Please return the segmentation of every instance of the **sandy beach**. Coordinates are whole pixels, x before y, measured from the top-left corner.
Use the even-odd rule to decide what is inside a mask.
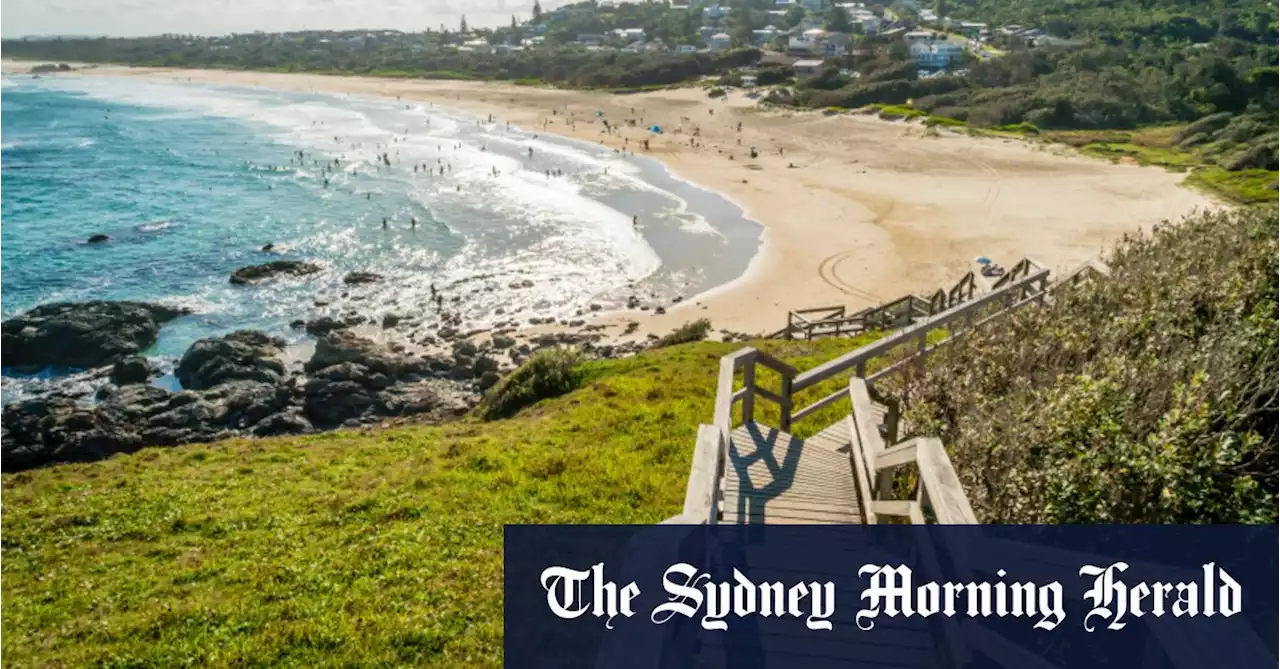
[[[487,114],[530,130],[578,138],[658,159],[680,178],[729,197],[764,226],[761,250],[741,279],[669,308],[665,315],[631,312],[609,316],[608,322],[640,321],[640,333],[663,332],[695,318],[709,317],[715,328],[756,334],[783,327],[788,309],[841,304],[857,309],[913,293],[927,293],[967,272],[976,256],[987,256],[1007,266],[1027,255],[1057,270],[1067,270],[1096,255],[1122,235],[1201,208],[1218,206],[1208,197],[1177,185],[1185,175],[1085,158],[1064,147],[1048,147],[1022,141],[930,132],[918,123],[888,122],[856,114],[799,113],[761,110],[739,90],[717,101],[697,87],[624,95],[476,82],[402,80],[249,72],[98,67],[81,73],[146,77],[161,81],[257,86],[280,89],[400,97]],[[5,64],[6,71],[26,71],[31,64]]]

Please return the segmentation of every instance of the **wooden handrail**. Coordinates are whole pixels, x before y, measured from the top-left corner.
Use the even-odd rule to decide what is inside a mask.
[[[916,338],[981,308],[999,302],[1015,291],[1041,281],[1047,281],[1049,270],[1041,270],[1021,280],[968,302],[960,304],[939,314],[923,319],[916,324],[898,331],[872,343],[797,375],[793,382],[793,391],[797,392],[814,385],[911,341]]]
[[[686,490],[686,494],[682,516],[687,519],[698,519],[699,524],[709,523],[713,525],[717,521],[720,492],[720,483],[724,469],[726,455],[726,435],[717,426],[704,424],[699,427],[698,436]]]
[[[976,524],[976,518],[945,450],[938,438],[918,437],[886,449],[872,411],[872,402],[866,380],[854,377],[849,384],[854,435],[862,460],[854,465],[864,467],[873,485],[871,499],[866,500],[869,514],[904,517],[919,525],[924,522],[923,505],[928,501],[939,524]],[[888,498],[893,484],[891,473],[895,467],[915,464],[919,482],[919,500],[892,500]]]

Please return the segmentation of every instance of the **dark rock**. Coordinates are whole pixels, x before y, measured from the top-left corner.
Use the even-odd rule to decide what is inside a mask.
[[[52,397],[12,403],[3,408],[0,435],[0,467],[5,471],[16,471],[60,461],[89,461],[101,459],[116,453],[133,451],[142,446],[143,442],[129,424],[112,415],[79,405],[72,398]]]
[[[379,282],[385,278],[381,275],[373,272],[355,271],[347,274],[343,280],[344,284],[350,285],[365,284]]]
[[[101,366],[138,352],[154,343],[162,324],[179,316],[189,314],[189,310],[150,303],[117,301],[47,303],[0,324],[0,355],[4,366],[36,371],[47,367],[74,368],[88,368]]]
[[[90,236],[87,240],[88,243],[99,243],[108,241],[112,238],[106,234],[98,233]]]
[[[145,383],[151,375],[153,369],[146,357],[134,355],[123,358],[115,362],[110,373],[110,380],[117,385],[122,385]]]
[[[343,362],[320,370],[315,373],[313,379],[322,379],[334,382],[353,381],[364,387],[379,390],[390,386],[393,382],[388,376],[382,373],[373,371],[363,365],[353,362]]]
[[[375,390],[363,386],[359,383],[351,380],[338,381],[320,378],[309,380],[304,388],[305,396],[303,410],[312,423],[316,425],[338,425],[350,419],[357,419],[368,413],[376,412],[376,406],[380,401]]]
[[[180,405],[173,402],[174,396],[166,390],[147,384],[131,384],[116,389],[103,399],[99,407],[103,411],[111,413],[123,420],[137,424],[145,422],[151,417]]]
[[[447,326],[438,329],[437,336],[445,340],[453,339],[457,336],[458,332],[455,328]]]
[[[492,347],[496,349],[502,349],[509,348],[515,345],[516,341],[510,337],[502,335],[494,335],[492,339]]]
[[[473,342],[466,340],[456,342],[453,346],[453,352],[455,356],[465,356],[470,357],[476,355],[478,348]]]
[[[291,393],[285,385],[236,380],[224,383],[201,393],[203,403],[209,404],[217,417],[216,422],[235,429],[245,429],[253,426],[273,414],[285,409],[291,400]]]
[[[347,322],[327,316],[322,316],[305,322],[305,329],[307,333],[318,336],[326,334],[333,331],[347,328],[349,326]]]
[[[345,362],[356,362],[375,372],[395,378],[411,374],[423,374],[429,369],[429,363],[408,355],[395,354],[383,346],[345,330],[339,330],[318,338],[314,354],[304,367],[308,373],[314,373],[325,368]]]
[[[381,323],[381,327],[384,329],[395,327],[400,322],[401,318],[398,314],[388,313],[383,316]]]
[[[600,304],[593,303],[589,305],[589,307],[590,311],[595,312],[601,311],[602,307]]]
[[[303,276],[319,272],[322,268],[318,265],[310,262],[293,260],[278,260],[262,264],[243,267],[234,271],[230,277],[230,283],[239,285],[255,283],[259,281],[281,275],[295,276]]]
[[[585,325],[585,320],[577,319],[576,320],[572,320],[568,322],[568,327],[579,327]]]
[[[477,386],[481,391],[485,391],[497,384],[501,378],[499,374],[495,371],[489,371],[484,373],[477,379]]]
[[[462,416],[474,404],[475,398],[460,390],[457,386],[445,381],[428,379],[409,384],[399,384],[379,394],[382,409],[387,416],[404,416],[425,414],[437,420]]]
[[[632,309],[637,309],[640,305],[640,301],[638,297],[633,295],[628,298],[627,304],[627,308]]]
[[[252,433],[256,436],[268,436],[305,433],[313,429],[312,425],[299,408],[291,408],[285,411],[272,415],[262,420],[253,428]]]
[[[272,252],[274,249],[274,243],[268,243],[263,246],[259,249],[263,252]]]
[[[534,281],[526,279],[520,282],[520,286],[524,288],[529,288],[534,286]]]
[[[297,319],[290,322],[290,328],[300,330],[305,329],[306,325],[306,321],[302,319]]]
[[[476,358],[472,366],[474,376],[482,376],[487,373],[492,372],[496,372],[499,368],[499,364],[497,360],[484,356]]]
[[[672,303],[675,304],[679,303],[683,301],[683,296],[677,296],[673,298]]]
[[[662,315],[666,313],[666,309],[661,306],[659,306],[654,309],[654,314],[657,315]]]
[[[223,337],[206,338],[195,342],[184,354],[174,373],[184,388],[190,390],[206,389],[230,380],[249,380],[267,383],[277,383],[284,376],[284,366],[279,357],[286,343],[281,339],[272,337],[260,332],[245,330],[231,333]]]

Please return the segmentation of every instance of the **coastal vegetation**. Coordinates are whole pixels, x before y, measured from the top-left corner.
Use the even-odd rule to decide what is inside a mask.
[[[1195,215],[1177,224],[1164,224],[1151,234],[1130,236],[1109,254],[1110,277],[1065,290],[1046,308],[1023,310],[942,350],[907,387],[906,433],[937,435],[945,442],[980,520],[988,523],[1271,523],[1276,521],[1277,418],[1277,211],[1264,207]]]
[[[87,464],[66,464],[3,475],[3,541],[5,600],[3,661],[8,666],[400,666],[433,662],[448,666],[500,666],[502,659],[502,537],[504,523],[654,523],[680,511],[695,428],[713,413],[717,359],[742,344],[701,342],[654,350],[629,358],[580,362],[573,369],[573,391],[525,407],[509,419],[376,429],[343,430],[301,437],[233,440],[171,448],[156,447]],[[807,368],[834,357],[865,339],[815,342],[763,342],[755,345]],[[547,367],[558,367],[565,354],[548,354]]]

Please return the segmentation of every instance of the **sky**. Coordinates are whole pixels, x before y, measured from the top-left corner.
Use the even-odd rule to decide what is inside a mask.
[[[5,37],[18,37],[26,35],[84,35],[141,36],[167,33],[213,35],[259,30],[270,32],[310,29],[393,29],[415,31],[430,27],[437,30],[442,22],[453,31],[464,13],[470,26],[491,27],[509,24],[511,15],[526,21],[531,11],[533,0],[10,0],[0,5],[0,33]],[[548,10],[571,0],[544,0],[543,7]]]

